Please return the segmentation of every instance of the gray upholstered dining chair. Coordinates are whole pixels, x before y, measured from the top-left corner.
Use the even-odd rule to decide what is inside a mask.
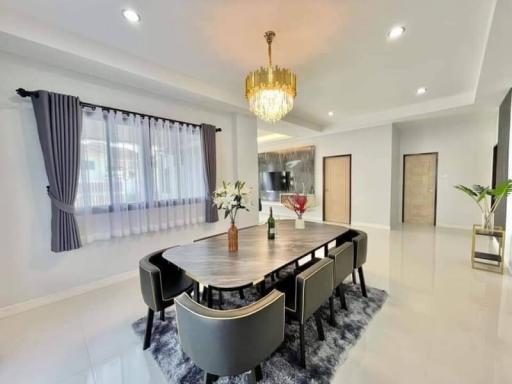
[[[333,272],[334,263],[332,259],[328,258],[322,258],[294,277],[285,280],[277,284],[278,289],[284,291],[286,296],[286,314],[299,322],[300,328],[300,365],[305,368],[306,367],[305,356],[305,339],[304,328],[307,320],[313,315],[315,319],[319,339],[323,341],[325,337],[319,309],[328,299],[330,306],[330,323],[334,326],[333,289]]]
[[[351,240],[354,246],[354,258],[353,271],[357,270],[359,276],[361,292],[364,297],[368,297],[366,287],[363,266],[366,262],[367,258],[367,249],[368,239],[367,235],[364,231],[358,230],[351,230],[353,236]]]
[[[185,292],[189,292],[193,290],[194,283],[192,279],[187,276],[184,271],[162,257],[163,253],[166,249],[153,252],[140,260],[139,265],[140,282],[141,290],[144,301],[148,307],[148,311],[146,328],[143,349],[147,349],[150,345],[154,314],[159,311],[161,320],[165,320],[165,309],[174,304],[175,297]]]
[[[354,271],[354,246],[351,240],[329,250],[328,257],[334,260],[334,267],[333,286],[340,298],[341,305],[343,309],[348,309],[344,291],[343,281]]]
[[[277,349],[284,339],[284,308],[285,298],[283,294],[275,290],[258,301],[242,308],[229,310],[217,310],[205,307],[194,301],[188,294],[183,294],[176,298],[177,325],[180,342],[184,352],[205,372],[205,383],[213,383],[219,376],[229,376],[241,374],[250,370],[249,381],[260,381],[262,377],[261,363],[266,359]]]

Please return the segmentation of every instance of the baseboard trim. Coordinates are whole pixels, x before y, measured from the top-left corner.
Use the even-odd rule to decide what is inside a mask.
[[[306,222],[314,222],[330,224],[345,226],[351,227],[358,226],[374,228],[379,229],[391,230],[391,226],[389,225],[376,224],[372,223],[360,222],[353,222],[350,224],[346,224],[332,223],[325,221],[320,217],[309,217],[306,215],[303,217]],[[288,214],[284,214],[280,213],[278,220],[296,219],[298,217],[292,213]],[[265,215],[258,223],[263,224],[267,222],[267,215]]]
[[[358,226],[368,227],[373,228],[389,230],[391,229],[391,226],[389,225],[385,225],[369,223],[361,222],[354,222],[350,224],[351,227]]]
[[[39,307],[81,295],[89,292],[131,279],[138,275],[138,270],[134,270],[119,274],[95,281],[71,288],[67,290],[36,298],[23,302],[14,304],[0,308],[0,319],[33,309]]]
[[[440,223],[438,223],[437,222],[436,227],[442,228],[457,229],[469,230],[472,230],[472,226],[464,225],[456,225]]]

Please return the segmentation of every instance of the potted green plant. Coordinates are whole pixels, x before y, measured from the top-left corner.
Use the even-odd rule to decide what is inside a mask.
[[[482,214],[482,227],[486,229],[493,229],[494,225],[494,213],[497,208],[503,199],[507,197],[512,191],[512,180],[508,179],[498,184],[494,189],[487,186],[475,185],[469,187],[462,185],[456,185],[455,188],[467,194],[478,206]]]

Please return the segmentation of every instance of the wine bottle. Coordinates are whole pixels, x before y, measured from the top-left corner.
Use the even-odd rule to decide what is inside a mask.
[[[267,224],[268,230],[268,239],[270,240],[274,240],[275,238],[276,231],[275,224],[275,220],[273,217],[272,207],[270,207],[270,213]]]

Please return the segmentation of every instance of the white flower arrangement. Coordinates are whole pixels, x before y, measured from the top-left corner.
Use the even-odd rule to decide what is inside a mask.
[[[232,183],[223,181],[222,186],[213,192],[213,201],[219,210],[225,210],[224,218],[230,217],[231,224],[235,225],[236,216],[239,209],[249,211],[248,206],[251,192],[249,188],[247,187],[245,182],[237,180],[236,182]]]

